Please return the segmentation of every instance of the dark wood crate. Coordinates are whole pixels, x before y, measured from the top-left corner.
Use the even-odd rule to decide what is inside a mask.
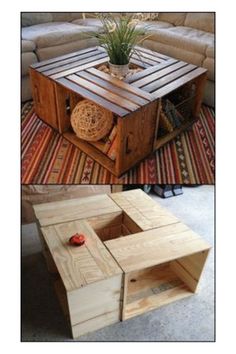
[[[115,175],[120,176],[161,146],[173,138],[193,123],[198,116],[206,77],[206,70],[146,49],[140,48],[141,59],[135,55],[131,58],[131,63],[144,69],[124,80],[120,80],[97,69],[99,66],[108,62],[107,53],[100,47],[93,47],[39,63],[33,64],[30,69],[33,95],[37,115],[47,123],[57,130],[67,139]],[[117,126],[117,148],[115,162],[103,152],[102,142],[90,143],[78,138],[72,130],[70,122],[70,116],[76,104],[83,99],[88,99],[92,101],[113,113],[114,121]],[[171,93],[188,85],[193,82],[196,86],[195,95],[191,102],[192,107],[190,116],[183,124],[172,132],[163,137],[159,138],[158,133],[161,100]],[[182,102],[178,102],[179,108]]]

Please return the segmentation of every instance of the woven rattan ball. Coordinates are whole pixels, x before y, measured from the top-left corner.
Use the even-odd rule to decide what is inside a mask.
[[[113,124],[113,117],[112,113],[96,104],[86,99],[79,102],[75,107],[71,115],[71,124],[74,131],[76,135],[80,138],[84,140],[91,141],[97,141],[101,139],[107,135],[111,129]]]

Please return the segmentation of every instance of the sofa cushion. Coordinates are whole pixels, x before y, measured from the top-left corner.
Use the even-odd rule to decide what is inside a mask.
[[[56,22],[70,22],[76,19],[82,18],[82,13],[80,12],[53,12],[52,15],[53,21]]]
[[[161,21],[167,22],[172,24],[176,26],[180,26],[183,25],[186,17],[186,13],[184,12],[178,12],[174,13],[168,12],[160,12],[158,16],[158,20]]]
[[[167,43],[162,43],[159,41],[155,41],[148,39],[146,39],[142,44],[144,47],[174,58],[199,66],[201,66],[205,58],[205,55],[190,51],[187,49],[183,49],[182,47],[181,51],[178,47],[176,47]]]
[[[41,13],[33,12],[23,12],[21,15],[21,23],[22,27],[30,26],[38,24],[51,22],[53,19],[52,14],[48,12]]]
[[[178,27],[170,27],[166,29],[152,29],[152,35],[149,39],[173,46],[178,48],[205,55],[206,50],[208,46],[214,46],[214,35],[210,33],[205,32],[195,29],[187,27],[180,26]]]
[[[71,42],[81,39],[90,38],[89,32],[96,31],[95,27],[84,26],[80,26],[70,23],[54,22],[50,22],[52,23],[33,25],[35,26],[26,27],[22,28],[22,38],[27,40],[31,40],[35,42],[37,48],[44,48]]]
[[[204,31],[212,33],[214,33],[214,28],[215,16],[213,12],[208,12],[210,13],[188,13],[185,20],[184,25],[188,27],[190,27]]]
[[[158,29],[163,29],[171,27],[173,27],[174,26],[170,23],[161,21],[142,21],[144,22],[140,22],[137,26],[137,28],[144,28],[148,31],[154,31]]]
[[[73,20],[72,23],[77,25],[84,26],[90,26],[94,27],[98,30],[101,30],[103,26],[101,21],[97,18],[84,18],[86,19],[81,19]]]
[[[35,50],[35,46],[36,47],[34,42],[26,40],[22,40],[21,43],[21,52],[32,52]]]
[[[22,53],[21,60],[21,75],[27,75],[29,74],[28,69],[29,71],[29,66],[34,63],[38,61],[35,53],[31,52],[25,52],[27,53]]]
[[[206,50],[206,55],[207,57],[212,58],[214,59],[215,57],[215,46],[208,46]]]
[[[96,38],[90,38],[88,39],[80,39],[75,41],[62,44],[49,47],[41,48],[36,49],[36,53],[39,60],[40,61],[45,60],[72,52],[98,45],[98,42]]]

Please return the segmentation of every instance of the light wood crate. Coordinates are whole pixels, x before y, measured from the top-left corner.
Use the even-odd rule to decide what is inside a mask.
[[[43,240],[46,245],[46,256],[53,259],[48,263],[55,265],[58,275],[55,287],[64,312],[69,319],[74,339],[86,333],[119,321],[128,319],[180,299],[194,294],[197,290],[203,269],[210,247],[206,242],[169,212],[156,203],[140,189],[112,194],[37,205],[34,208]],[[68,245],[68,238],[77,232],[86,235],[86,244],[78,248]]]

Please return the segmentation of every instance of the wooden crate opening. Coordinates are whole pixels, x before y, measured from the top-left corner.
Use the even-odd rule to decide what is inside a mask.
[[[142,231],[138,225],[124,212],[123,212],[118,215],[119,216],[115,215],[114,216],[110,215],[109,219],[101,224],[101,219],[100,221],[98,216],[97,220],[89,221],[90,225],[91,225],[98,236],[103,242],[121,237],[124,237],[131,234],[137,233]]]
[[[132,75],[136,74],[141,71],[144,70],[145,66],[141,66],[137,64],[134,62],[130,62],[129,66],[129,70],[128,74],[124,77],[118,79],[125,80],[129,78],[133,76]],[[96,66],[95,67],[96,69],[103,72],[108,75],[111,75],[109,67],[109,63],[107,62],[104,63]]]
[[[123,319],[131,318],[132,317],[157,308],[172,302],[191,295],[196,292],[199,280],[208,252],[207,250],[199,253],[159,265],[146,269],[126,274],[125,286],[125,290],[123,315]]]

